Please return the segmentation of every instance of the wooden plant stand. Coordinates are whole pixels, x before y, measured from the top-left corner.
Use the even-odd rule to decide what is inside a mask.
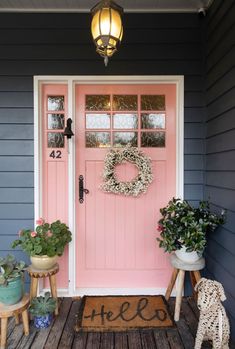
[[[56,275],[59,270],[59,266],[57,262],[51,269],[45,270],[41,270],[35,269],[31,264],[27,269],[27,270],[31,279],[30,292],[30,300],[35,297],[37,296],[38,284],[38,279],[41,278],[45,279],[43,278],[49,277],[50,288],[52,297],[56,299],[56,304],[55,315],[58,315],[58,303],[57,292],[56,279]]]
[[[24,334],[27,336],[29,333],[29,324],[28,313],[27,309],[29,305],[30,301],[30,298],[28,294],[25,294],[20,302],[17,303],[13,305],[7,305],[0,303],[0,307],[1,329],[1,334],[0,349],[4,349],[6,348],[7,336],[7,332],[8,318],[14,316],[16,324],[19,324],[19,315],[22,314],[23,325],[24,329]]]
[[[205,258],[200,258],[199,260],[192,264],[184,262],[177,258],[175,254],[172,254],[170,257],[171,263],[174,268],[173,271],[170,282],[166,291],[165,297],[167,301],[169,300],[172,290],[176,282],[176,300],[174,318],[175,321],[178,321],[180,316],[180,311],[182,299],[182,295],[184,284],[185,274],[186,270],[190,272],[190,278],[192,285],[193,291],[196,284],[201,278],[200,270],[205,267]],[[177,283],[176,281],[177,278]]]

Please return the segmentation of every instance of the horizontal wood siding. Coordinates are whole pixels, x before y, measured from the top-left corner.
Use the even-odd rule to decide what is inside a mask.
[[[124,38],[119,51],[110,61],[106,69],[102,60],[96,53],[90,32],[90,14],[18,14],[0,13],[0,19],[0,202],[0,254],[10,251],[10,243],[16,236],[18,229],[25,227],[33,227],[33,208],[34,204],[33,193],[33,75],[169,75],[185,75],[185,198],[196,204],[203,196],[204,142],[205,103],[204,98],[204,65],[202,39],[202,20],[195,14],[124,14]]]
[[[211,201],[215,210],[220,211],[224,207],[227,211],[227,220],[226,224],[218,229],[215,233],[210,235],[207,251],[207,274],[208,276],[221,282],[224,286],[227,298],[225,304],[230,317],[230,321],[232,326],[232,334],[235,338],[235,227],[235,142],[235,68],[234,64],[235,60],[235,2],[232,0],[221,1],[215,0],[208,15],[207,31],[206,74],[206,92],[207,102],[206,157],[205,190],[205,196]]]

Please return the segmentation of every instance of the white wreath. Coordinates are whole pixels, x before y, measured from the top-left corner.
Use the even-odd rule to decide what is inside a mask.
[[[136,148],[128,146],[121,150],[117,150],[111,149],[107,154],[105,158],[104,173],[103,171],[104,184],[100,187],[106,192],[118,194],[122,194],[128,196],[137,196],[141,194],[146,192],[149,185],[152,181],[153,177],[151,165],[151,159],[142,152]],[[133,180],[129,182],[120,182],[117,177],[115,173],[115,166],[124,162],[129,162],[134,164],[138,168],[139,172],[137,176]]]

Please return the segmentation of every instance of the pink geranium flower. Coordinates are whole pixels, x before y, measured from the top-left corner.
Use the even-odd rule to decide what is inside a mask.
[[[37,235],[37,233],[33,231],[32,233],[31,231],[31,237],[36,237]]]
[[[44,223],[44,219],[42,218],[38,218],[40,219],[36,220],[36,224],[39,225],[43,225]]]
[[[53,235],[51,231],[48,231],[47,234],[48,237],[51,237]]]

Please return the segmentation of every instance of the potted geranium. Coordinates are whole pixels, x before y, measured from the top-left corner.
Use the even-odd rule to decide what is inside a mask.
[[[45,222],[41,217],[40,219],[36,221],[37,226],[35,231],[28,229],[24,229],[19,232],[19,239],[13,241],[12,246],[14,248],[20,246],[30,257],[32,265],[37,269],[50,269],[57,262],[58,256],[62,256],[66,245],[72,240],[72,235],[67,225],[58,220],[50,224]]]
[[[160,247],[164,248],[165,252],[171,252],[175,251],[176,255],[181,259],[187,262],[191,261],[192,262],[196,261],[202,254],[206,245],[206,234],[210,231],[214,231],[219,225],[224,224],[225,220],[224,212],[219,215],[210,212],[209,202],[205,201],[201,201],[198,207],[194,207],[189,204],[188,201],[174,198],[168,202],[166,207],[159,209],[162,217],[158,222],[158,230],[160,233],[160,238],[157,238]]]
[[[39,329],[46,328],[51,324],[53,317],[53,312],[55,311],[56,305],[56,301],[54,298],[50,297],[50,292],[46,292],[44,297],[42,296],[36,297],[31,300],[31,303],[29,308],[29,312],[33,315],[34,319],[34,326]]]
[[[22,261],[17,262],[14,256],[8,254],[5,258],[0,257],[0,302],[4,304],[10,305],[18,303],[22,298],[24,294],[24,279],[23,277],[26,266],[24,262]]]

